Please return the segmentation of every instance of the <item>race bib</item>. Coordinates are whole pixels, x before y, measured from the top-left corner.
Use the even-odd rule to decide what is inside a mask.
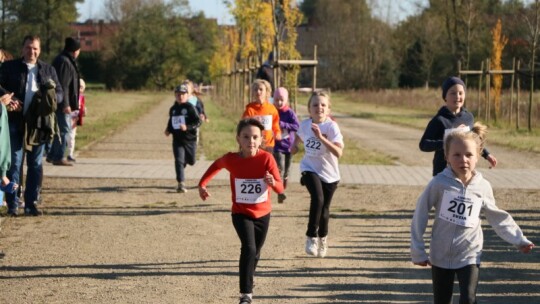
[[[325,151],[325,147],[319,139],[315,137],[310,137],[304,142],[305,154],[308,156],[315,156],[315,157],[323,155]]]
[[[264,126],[264,130],[272,130],[272,115],[262,115],[254,117],[255,118]]]
[[[289,131],[286,129],[282,129],[281,132],[282,140],[287,139],[290,137]]]
[[[459,193],[445,190],[443,195],[442,202],[439,214],[440,219],[465,227],[474,227],[479,223],[480,217],[480,212],[482,204],[481,198],[469,196],[464,196]]]
[[[266,184],[263,179],[243,179],[235,178],[235,200],[237,203],[250,204],[256,204],[265,202],[268,198],[268,189]]]
[[[185,125],[185,116],[181,115],[176,115],[178,116],[172,116],[171,119],[173,129],[178,130],[179,130],[181,125]]]

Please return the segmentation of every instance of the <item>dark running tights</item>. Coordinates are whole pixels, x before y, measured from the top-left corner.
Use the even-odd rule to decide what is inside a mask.
[[[306,171],[302,173],[302,184],[306,187],[310,194],[311,199],[310,204],[309,219],[306,236],[311,237],[326,237],[328,233],[328,227],[330,215],[329,209],[334,192],[337,188],[338,182],[328,183],[323,182],[316,173]]]
[[[241,251],[239,264],[240,280],[240,293],[252,293],[254,273],[260,257],[260,252],[266,238],[270,220],[270,214],[267,215],[260,218],[255,219],[242,214],[232,214],[232,222],[241,242]]]
[[[456,274],[459,282],[460,295],[459,302],[461,304],[476,304],[476,292],[478,284],[479,272],[479,265],[473,264],[457,269],[446,269],[432,266],[432,276],[434,296],[434,304],[452,304],[452,297],[454,281]]]

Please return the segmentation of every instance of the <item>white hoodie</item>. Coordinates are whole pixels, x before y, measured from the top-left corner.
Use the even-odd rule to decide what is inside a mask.
[[[504,240],[517,247],[532,243],[523,234],[521,230],[510,215],[496,206],[491,184],[477,171],[467,187],[455,176],[451,169],[447,168],[432,179],[418,200],[411,226],[411,256],[414,263],[428,260],[423,236],[427,227],[430,209],[435,208],[430,247],[429,259],[432,265],[447,269],[458,269],[468,265],[479,264],[483,246],[483,235],[481,227],[480,211],[482,211],[490,224],[498,235]]]

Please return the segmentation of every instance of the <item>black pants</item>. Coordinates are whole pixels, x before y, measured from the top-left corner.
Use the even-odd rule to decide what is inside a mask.
[[[459,283],[460,295],[459,304],[472,304],[476,303],[476,294],[479,276],[479,265],[473,264],[457,269],[446,269],[432,266],[432,275],[434,298],[434,304],[452,304],[452,297],[454,280],[456,275]]]
[[[240,293],[252,293],[253,285],[253,280],[256,267],[260,257],[260,252],[266,238],[270,220],[270,214],[267,215],[260,218],[255,219],[242,214],[232,214],[232,221],[241,242],[241,251],[239,264],[240,284]]]
[[[306,171],[302,173],[302,184],[305,185],[311,197],[310,206],[308,227],[307,228],[306,236],[311,237],[326,237],[328,233],[328,226],[330,215],[329,209],[334,192],[337,188],[338,182],[328,183],[323,182],[316,173]]]
[[[193,141],[180,142],[180,141],[173,140],[173,152],[175,160],[175,169],[177,182],[183,182],[185,179],[184,169],[188,164],[194,166],[195,162],[197,142]]]

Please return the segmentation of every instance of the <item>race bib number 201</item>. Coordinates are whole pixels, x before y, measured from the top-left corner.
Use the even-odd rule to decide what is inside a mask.
[[[443,197],[439,214],[439,218],[449,222],[451,222],[461,226],[470,227],[474,227],[478,224],[480,217],[479,218],[482,203],[480,198],[465,195],[464,196],[456,192],[445,191]]]
[[[235,195],[237,203],[252,204],[256,204],[261,203],[267,201],[268,197],[268,192],[267,185],[263,179],[243,179],[235,178]]]

